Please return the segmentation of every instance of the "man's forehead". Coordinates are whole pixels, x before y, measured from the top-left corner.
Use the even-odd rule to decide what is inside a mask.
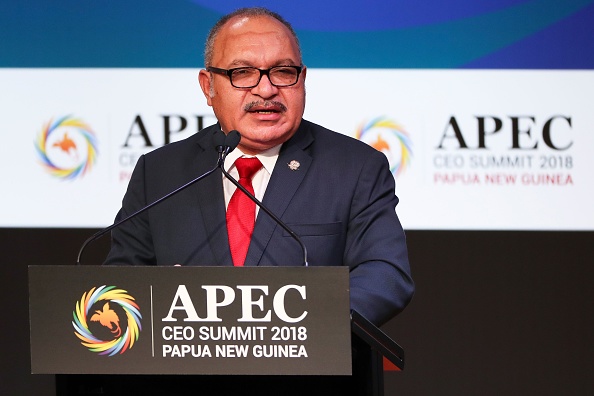
[[[231,35],[235,35],[247,33],[268,33],[285,34],[289,38],[291,35],[288,29],[279,21],[269,16],[238,16],[228,21],[221,30],[221,33]]]
[[[250,20],[250,17],[246,16],[242,16],[244,17],[237,17],[233,19],[230,20],[227,24],[229,29],[232,30],[240,29],[246,25]]]
[[[251,51],[252,48],[260,49],[262,45],[268,45],[273,42],[282,43],[280,47],[274,48],[284,48],[291,51],[289,54],[285,53],[283,57],[297,58],[292,63],[300,63],[298,45],[289,29],[279,21],[269,16],[257,16],[255,17],[236,17],[227,22],[222,28],[215,41],[215,45],[214,57],[219,60],[230,57],[234,59],[242,53]]]

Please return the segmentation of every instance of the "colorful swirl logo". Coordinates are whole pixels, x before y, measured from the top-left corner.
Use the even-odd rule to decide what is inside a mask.
[[[127,291],[104,285],[98,288],[93,288],[83,294],[81,299],[76,304],[72,324],[75,330],[75,335],[81,340],[81,344],[91,351],[104,355],[113,356],[117,354],[122,354],[132,347],[138,340],[141,329],[141,316],[138,305],[134,302],[134,298],[129,295]],[[90,322],[97,322],[103,327],[106,334],[110,334],[110,337],[96,337],[89,328]],[[120,323],[120,316],[116,311],[121,310],[127,321],[124,332]],[[110,338],[106,340],[101,338]],[[95,307],[94,311],[90,312]]]
[[[388,159],[392,173],[396,178],[403,173],[410,164],[412,156],[412,142],[408,134],[403,127],[393,121],[383,117],[379,117],[361,125],[357,130],[355,136],[357,139],[363,141],[371,146],[384,153]]]
[[[42,165],[48,173],[55,177],[66,180],[71,180],[85,175],[91,170],[97,159],[97,140],[95,134],[87,124],[81,120],[69,116],[65,116],[55,121],[51,120],[45,125],[35,141],[35,147]]]

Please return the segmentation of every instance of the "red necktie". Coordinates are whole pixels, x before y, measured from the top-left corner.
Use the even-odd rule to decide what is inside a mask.
[[[243,266],[247,253],[254,227],[255,222],[256,204],[241,191],[236,189],[229,203],[226,214],[229,243],[234,266]],[[262,166],[258,158],[239,158],[234,162],[239,174],[239,183],[244,187],[252,194],[254,194],[254,189],[252,183],[252,179],[255,174]]]

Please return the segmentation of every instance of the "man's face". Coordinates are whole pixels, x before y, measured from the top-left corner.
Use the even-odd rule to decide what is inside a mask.
[[[279,88],[272,85],[267,76],[263,76],[255,88],[236,88],[232,86],[227,76],[212,73],[202,70],[199,75],[199,81],[203,92],[207,99],[208,105],[213,107],[214,112],[224,132],[236,129],[243,135],[239,147],[246,153],[254,154],[282,143],[289,139],[296,131],[303,115],[305,103],[305,68],[299,77],[299,81],[293,86]],[[243,67],[255,67],[261,69],[268,69],[275,66],[290,65],[299,66],[301,62],[297,45],[290,31],[282,24],[269,16],[247,18],[243,17],[231,19],[219,32],[214,43],[213,57],[211,66],[224,69]]]

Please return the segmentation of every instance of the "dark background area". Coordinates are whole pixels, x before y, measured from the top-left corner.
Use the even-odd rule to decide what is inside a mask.
[[[437,231],[408,231],[409,254],[417,289],[414,299],[403,313],[382,328],[406,350],[406,367],[404,372],[386,372],[386,395],[594,395],[594,360],[591,355],[594,350],[594,319],[592,313],[594,297],[594,268],[593,264],[594,232]],[[29,349],[27,265],[74,265],[79,245],[96,230],[84,229],[0,229],[0,238],[3,256],[1,268],[3,319],[0,331],[3,349],[0,365],[0,395],[55,395],[53,376],[30,374]],[[100,264],[108,249],[109,237],[104,237],[86,251],[83,260],[87,265]]]

